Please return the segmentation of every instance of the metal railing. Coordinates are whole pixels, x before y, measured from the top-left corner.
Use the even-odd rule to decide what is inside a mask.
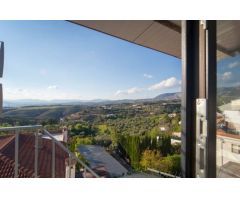
[[[161,176],[168,178],[181,178],[179,177],[165,172],[163,172],[150,168],[147,168],[147,171],[155,173],[160,175]]]
[[[52,141],[52,158],[51,169],[52,173],[51,174],[54,179],[55,175],[55,163],[56,145],[58,146],[65,152],[69,155],[69,160],[76,160],[84,169],[84,171],[88,171],[95,177],[100,177],[82,161],[79,158],[60,142],[50,133],[41,125],[32,125],[30,126],[24,126],[4,127],[0,128],[0,132],[13,132],[15,135],[15,141],[14,170],[14,177],[16,178],[18,177],[19,161],[19,135],[20,131],[23,131],[30,130],[34,131],[35,137],[35,141],[34,170],[34,177],[37,178],[38,176],[38,162],[39,140],[38,142],[40,133],[49,137]]]
[[[90,168],[82,161],[73,153],[66,148],[62,143],[55,139],[53,135],[49,133],[46,129],[43,129],[43,133],[50,137],[51,138],[53,142],[53,143],[54,148],[56,143],[60,148],[61,148],[67,153],[68,153],[70,158],[73,159],[75,159],[78,163],[82,165],[86,171],[88,171],[93,175],[96,177],[100,177]],[[55,167],[55,164],[54,165]]]

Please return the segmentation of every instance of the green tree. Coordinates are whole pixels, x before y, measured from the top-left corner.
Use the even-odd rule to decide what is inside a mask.
[[[159,165],[157,169],[160,171],[176,175],[179,175],[181,172],[181,160],[180,155],[173,154],[175,155],[168,156],[163,158],[159,163]]]
[[[141,158],[140,162],[140,166],[144,169],[146,170],[147,168],[151,168],[155,169],[158,168],[159,162],[162,158],[161,153],[159,151],[155,150],[150,150],[148,149],[144,151]]]

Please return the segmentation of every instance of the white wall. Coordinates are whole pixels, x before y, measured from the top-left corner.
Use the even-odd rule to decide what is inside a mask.
[[[225,164],[230,161],[240,163],[240,154],[234,153],[232,151],[232,144],[235,144],[240,145],[240,140],[228,137],[221,136],[217,136],[217,166],[221,166]]]

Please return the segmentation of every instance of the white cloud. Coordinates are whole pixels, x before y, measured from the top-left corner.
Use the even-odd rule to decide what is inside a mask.
[[[140,92],[144,90],[141,88],[134,87],[126,90],[118,90],[115,94],[115,96],[119,96],[128,95],[135,94]]]
[[[164,80],[160,82],[149,87],[148,90],[152,91],[153,90],[161,90],[173,88],[177,87],[181,85],[181,81],[177,80],[175,77],[171,77],[169,78]]]
[[[229,80],[231,78],[232,74],[232,72],[225,72],[222,76],[222,80]]]
[[[230,68],[240,67],[238,66],[240,66],[240,62],[238,61],[236,61],[231,63],[227,66]]]
[[[51,85],[46,88],[50,90],[54,90],[58,89],[58,86],[55,85]]]
[[[133,94],[138,93],[142,91],[142,89],[135,87],[128,89],[127,92],[129,94]]]
[[[148,79],[154,78],[153,77],[153,76],[149,74],[144,74],[143,76]]]

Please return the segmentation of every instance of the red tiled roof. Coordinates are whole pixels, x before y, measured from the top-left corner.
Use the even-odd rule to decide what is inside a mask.
[[[240,139],[240,135],[236,135],[227,133],[221,130],[217,130],[217,134],[218,136],[222,136],[236,139]]]
[[[0,155],[0,178],[13,178],[14,176],[14,161],[1,154]],[[34,173],[32,171],[24,169],[24,168],[20,166],[18,170],[18,176],[21,178],[30,178],[34,176]]]
[[[19,165],[24,169],[28,171],[34,172],[35,149],[34,144],[35,146],[35,137],[34,135],[20,134],[19,137]],[[40,149],[39,147],[38,156],[38,176],[41,177],[46,178],[51,177],[52,150],[52,142],[51,140],[42,138],[42,144]],[[65,177],[65,159],[68,158],[68,154],[64,151],[58,146],[56,144],[55,149],[55,159],[56,157],[55,164],[55,177],[57,177],[61,178]],[[14,161],[15,151],[15,143],[14,136],[11,136],[12,138],[8,140],[8,143],[6,143],[6,138],[2,139],[0,136],[0,145],[3,147],[0,150],[1,154],[5,156],[9,159],[7,163],[10,163],[10,160]],[[10,171],[11,167],[10,166],[5,164],[5,166],[8,166]],[[13,170],[14,168],[14,162],[13,163]],[[5,145],[1,145],[4,143]],[[5,143],[3,142],[4,139]],[[13,176],[8,175],[11,177]]]
[[[1,136],[0,143],[0,150],[4,148],[6,144],[7,145],[14,137],[13,135],[7,135],[5,136]]]

